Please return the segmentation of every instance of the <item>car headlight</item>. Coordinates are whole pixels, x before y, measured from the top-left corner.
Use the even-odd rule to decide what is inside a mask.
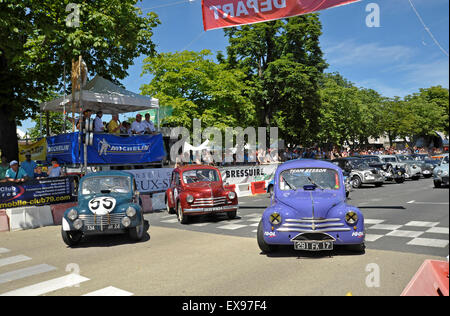
[[[121,221],[123,226],[126,227],[130,226],[131,224],[131,219],[128,217],[123,217]]]
[[[186,200],[188,203],[193,203],[194,199],[195,198],[191,195],[187,195]]]
[[[350,225],[353,225],[357,223],[358,219],[358,217],[357,213],[353,211],[348,211],[345,217],[345,221]]]
[[[281,215],[278,213],[272,213],[270,216],[269,220],[273,225],[277,225],[281,224]]]
[[[83,223],[81,219],[76,219],[73,223],[73,225],[76,230],[79,230],[83,227]]]
[[[438,174],[439,176],[443,174],[443,170],[438,170],[437,172],[437,176]]]
[[[126,215],[131,218],[132,216],[133,218],[136,214],[136,210],[132,207],[130,205],[126,211]]]
[[[73,221],[77,219],[78,217],[78,212],[74,209],[72,209],[68,212],[67,217],[72,221]]]
[[[236,193],[232,191],[228,193],[228,197],[231,201],[232,200],[236,198]]]

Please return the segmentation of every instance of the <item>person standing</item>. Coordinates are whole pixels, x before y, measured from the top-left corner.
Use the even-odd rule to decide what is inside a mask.
[[[94,120],[94,133],[103,133],[105,130],[102,119],[103,113],[102,111],[98,111]]]
[[[53,178],[62,177],[63,175],[62,168],[60,167],[56,158],[53,158],[51,161],[52,166],[48,169],[48,176],[49,178]]]
[[[27,174],[23,168],[19,167],[19,163],[15,160],[14,160],[10,162],[10,167],[6,172],[5,177],[7,181],[19,183],[28,181],[29,178]]]
[[[118,114],[114,114],[112,115],[112,119],[108,124],[108,133],[118,136],[119,136],[121,132],[120,127],[122,126],[120,126]]]
[[[133,135],[140,135],[144,134],[145,130],[145,127],[142,121],[142,116],[141,114],[137,114],[136,117],[136,121],[132,123],[131,128]]]
[[[2,155],[0,163],[0,182],[6,182],[6,172],[9,168],[7,161],[7,160],[6,156]]]
[[[142,122],[145,128],[145,134],[154,134],[156,131],[154,124],[150,119],[150,115],[151,114],[147,113],[145,115],[145,120]]]
[[[34,179],[34,171],[37,166],[36,162],[32,160],[31,159],[31,155],[32,154],[28,153],[26,155],[26,161],[22,162],[21,167],[23,168],[30,179],[30,180]]]

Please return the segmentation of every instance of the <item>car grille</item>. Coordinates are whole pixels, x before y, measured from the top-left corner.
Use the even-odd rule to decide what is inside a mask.
[[[323,219],[325,218],[303,218],[299,220],[295,219],[286,219],[284,224],[277,231],[284,232],[298,232],[302,233],[313,232],[321,233],[326,232],[343,232],[352,230],[344,225],[341,221],[341,219],[337,218]]]
[[[201,207],[209,207],[222,206],[227,204],[227,198],[225,195],[224,197],[206,198],[198,198],[191,204],[192,208]]]
[[[127,215],[124,213],[114,213],[116,214],[102,215],[104,216],[94,215],[80,215],[79,218],[84,222],[82,223],[86,226],[97,226],[110,225],[114,225],[121,224],[121,220]]]

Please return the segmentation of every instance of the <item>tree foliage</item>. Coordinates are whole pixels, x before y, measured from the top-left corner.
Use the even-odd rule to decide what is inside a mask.
[[[38,102],[48,96],[50,91],[61,91],[65,65],[68,81],[70,80],[71,61],[82,55],[91,75],[97,74],[114,81],[127,77],[127,68],[133,64],[133,60],[141,54],[155,55],[155,46],[152,40],[153,30],[159,23],[157,16],[151,12],[144,18],[141,11],[135,7],[137,0],[100,0],[92,1],[70,0],[59,1],[41,0],[0,0],[0,149],[10,158],[17,157],[17,144],[12,147],[11,136],[11,129],[15,135],[16,123],[33,114],[37,109]],[[72,11],[65,11],[69,3],[78,3],[80,11],[79,25],[74,27],[66,23]]]

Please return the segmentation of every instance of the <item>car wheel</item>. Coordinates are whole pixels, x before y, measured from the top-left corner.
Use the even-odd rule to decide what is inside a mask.
[[[380,187],[384,184],[380,182],[381,183],[375,183],[375,187]]]
[[[75,246],[80,243],[81,240],[83,235],[82,232],[74,232],[61,230],[62,238],[66,245],[70,247],[71,247]]]
[[[433,176],[430,174],[426,174],[428,175],[424,175],[424,178],[430,178]]]
[[[144,219],[141,214],[141,223],[137,226],[129,229],[129,235],[131,239],[135,241],[141,241],[144,235]]]
[[[395,182],[399,184],[404,183],[405,179],[403,178],[397,178],[396,177]]]
[[[273,185],[270,185],[268,189],[269,198],[270,197],[272,197],[274,192],[274,188]]]
[[[353,188],[360,188],[362,184],[361,178],[358,176],[354,176],[352,179],[352,184]]]
[[[413,175],[412,180],[416,181],[420,179],[420,176],[414,176]]]
[[[166,210],[168,214],[173,214],[175,213],[174,209],[169,207],[169,203],[167,197],[166,198]]]
[[[187,224],[188,222],[188,216],[184,214],[184,213],[181,206],[181,202],[178,202],[177,207],[177,215],[178,221],[182,224]]]
[[[264,240],[264,233],[262,221],[261,221],[258,226],[257,241],[259,247],[262,252],[266,254],[274,252],[277,248],[276,246],[267,244]]]
[[[434,187],[437,188],[441,188],[442,183],[440,182],[442,181],[435,180],[434,183]]]
[[[228,219],[232,219],[236,218],[237,214],[237,211],[229,211],[231,212],[227,212],[227,215]]]

